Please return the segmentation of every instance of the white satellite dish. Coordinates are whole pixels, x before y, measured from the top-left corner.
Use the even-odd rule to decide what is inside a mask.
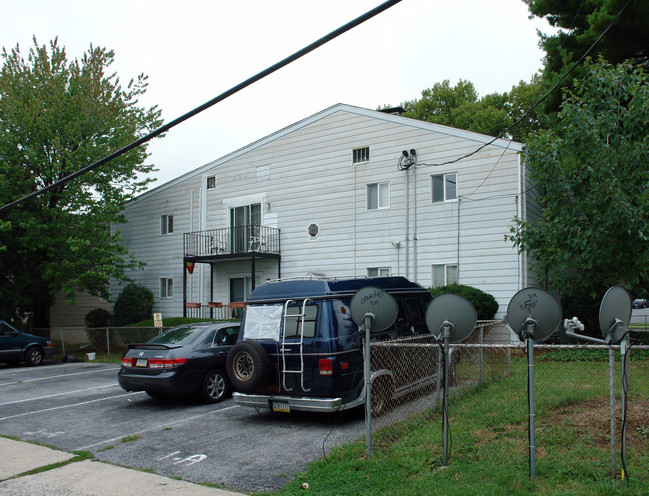
[[[474,328],[477,320],[477,313],[473,304],[461,296],[453,294],[443,294],[436,297],[429,305],[426,314],[426,322],[430,331],[439,342],[443,343],[443,389],[443,465],[447,466],[448,460],[448,369],[450,362],[450,342],[457,343],[467,338]]]
[[[365,398],[366,450],[368,458],[371,458],[371,403],[370,336],[371,332],[378,332],[389,328],[396,320],[398,313],[398,304],[393,296],[377,287],[368,286],[358,290],[351,299],[350,306],[352,319],[359,327],[359,332],[364,334],[364,364]]]
[[[553,295],[540,288],[526,288],[516,293],[510,301],[507,310],[507,323],[523,342],[529,337],[536,342],[542,342],[551,336],[559,327],[561,323],[562,313],[560,303]]]
[[[529,414],[528,418],[529,440],[529,474],[531,478],[535,477],[535,452],[534,399],[534,355],[533,346],[534,342],[540,342],[550,337],[558,328],[561,322],[562,313],[560,304],[553,295],[539,288],[526,288],[516,293],[509,302],[507,313],[507,322],[510,327],[527,346],[528,368],[528,404]]]

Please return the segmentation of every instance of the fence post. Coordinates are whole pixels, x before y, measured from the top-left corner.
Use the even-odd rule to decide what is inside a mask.
[[[66,355],[65,350],[65,346],[64,341],[63,332],[62,328],[59,328],[59,332],[61,337],[62,351],[64,356]]]
[[[485,327],[481,326],[479,332],[479,342],[480,346],[479,349],[479,384],[483,384],[483,360],[484,350],[482,345],[483,345],[484,332],[484,328]]]
[[[611,475],[616,476],[616,465],[615,438],[616,434],[615,429],[616,422],[615,417],[616,410],[615,389],[615,381],[614,377],[615,371],[615,366],[614,351],[610,347],[608,351],[609,355],[609,388],[610,410],[610,439],[611,461]]]
[[[110,343],[109,332],[109,328],[106,328],[106,332],[107,350],[107,355],[109,359],[110,357]]]

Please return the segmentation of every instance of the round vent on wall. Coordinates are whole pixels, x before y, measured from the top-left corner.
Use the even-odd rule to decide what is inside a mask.
[[[312,223],[307,227],[307,232],[310,238],[313,239],[317,238],[319,236],[320,232],[318,224],[314,223]]]

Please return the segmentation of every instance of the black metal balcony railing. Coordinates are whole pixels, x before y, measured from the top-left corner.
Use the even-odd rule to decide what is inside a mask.
[[[217,229],[188,233],[184,233],[184,257],[208,257],[246,255],[259,253],[280,255],[280,229],[255,225],[248,225],[238,227]]]

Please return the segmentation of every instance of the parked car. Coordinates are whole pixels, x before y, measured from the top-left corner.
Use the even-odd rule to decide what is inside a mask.
[[[31,366],[42,364],[44,359],[48,359],[53,356],[55,349],[49,339],[42,337],[22,332],[18,330],[6,322],[0,320],[0,362],[12,363],[24,362]]]
[[[635,308],[639,309],[646,308],[648,304],[647,300],[643,298],[641,298],[633,300],[632,307]]]
[[[354,294],[363,287],[372,286],[390,293],[398,303],[397,320],[387,330],[373,333],[371,340],[380,341],[420,338],[435,342],[425,322],[426,307],[433,298],[425,288],[402,277],[378,277],[340,280],[319,280],[309,279],[280,281],[259,286],[249,295],[239,340],[228,354],[227,372],[236,390],[232,397],[237,404],[281,412],[297,411],[330,412],[352,408],[364,404],[365,398],[363,367],[362,337],[351,316],[350,303]],[[436,366],[417,373],[413,364],[401,355],[403,348],[396,346],[377,353],[397,354],[381,362],[397,364],[372,370],[372,409],[374,415],[381,415],[395,399],[435,383]]]
[[[234,322],[209,322],[190,324],[172,328],[145,343],[131,344],[121,360],[121,368],[118,374],[118,380],[121,387],[127,391],[144,391],[153,398],[185,394],[196,394],[206,402],[218,402],[224,399],[231,389],[226,372],[226,362],[228,351],[236,343],[240,325]]]

